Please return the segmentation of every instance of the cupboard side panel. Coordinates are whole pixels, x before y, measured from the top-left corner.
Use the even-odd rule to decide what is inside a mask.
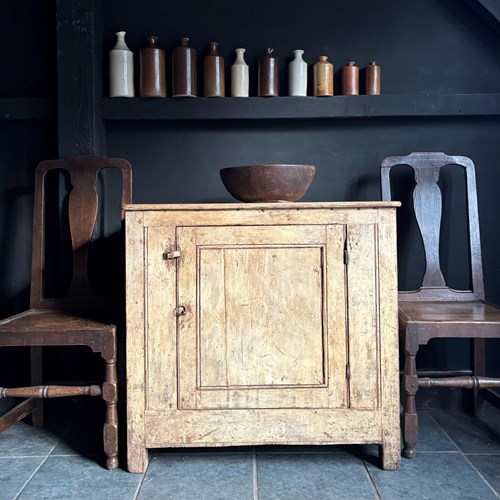
[[[381,210],[379,230],[379,255],[380,309],[381,373],[381,403],[384,417],[383,422],[382,437],[383,447],[382,456],[384,469],[395,469],[399,467],[400,460],[399,389],[398,304],[397,293],[397,267],[396,228],[395,209]]]
[[[142,472],[146,469],[148,460],[145,446],[144,423],[144,414],[145,359],[144,355],[145,317],[144,271],[145,267],[143,218],[141,212],[126,213],[125,235],[126,239],[126,354],[127,374],[126,378],[127,392],[127,442],[128,468],[129,472]]]
[[[377,260],[377,234],[376,225],[370,224],[349,225],[347,231],[347,250],[348,258],[347,271],[348,293],[349,356],[350,378],[350,408],[379,408],[379,343],[378,294],[377,283],[378,279]]]

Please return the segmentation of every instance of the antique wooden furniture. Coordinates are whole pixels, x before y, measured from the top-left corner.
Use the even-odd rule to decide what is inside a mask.
[[[382,464],[385,469],[397,469],[400,458],[395,212],[396,202],[286,203],[170,205],[126,205],[127,400],[128,470],[141,473],[147,466],[148,448],[278,444],[378,443],[382,453]]]
[[[404,443],[403,457],[415,458],[418,429],[418,421],[415,398],[418,389],[424,387],[455,387],[473,389],[476,393],[474,399],[476,409],[482,398],[486,398],[500,408],[495,392],[483,388],[500,387],[500,379],[485,377],[485,338],[500,338],[500,308],[485,303],[481,254],[475,172],[474,164],[470,159],[462,156],[450,156],[437,152],[418,152],[405,156],[395,156],[386,158],[381,165],[382,197],[385,201],[391,200],[391,168],[398,165],[410,166],[414,173],[413,209],[423,245],[426,265],[421,285],[417,291],[399,291],[399,326],[404,357],[404,374],[403,379],[404,397],[402,426]],[[449,288],[441,267],[440,256],[440,243],[443,197],[439,184],[441,169],[446,166],[452,166],[465,172],[465,201],[467,209],[471,283],[470,290],[458,290]],[[472,338],[472,374],[447,376],[438,372],[427,376],[418,373],[416,367],[416,356],[420,346],[435,338]]]
[[[96,187],[100,170],[110,167],[121,169],[121,204],[131,202],[131,166],[126,160],[93,156],[76,156],[63,160],[43,161],[37,166],[35,178],[30,309],[17,315],[0,321],[0,346],[32,346],[31,373],[32,387],[12,388],[0,388],[0,397],[28,398],[0,418],[0,432],[32,413],[34,426],[42,426],[43,420],[41,398],[87,395],[93,396],[102,395],[106,408],[103,436],[108,468],[116,468],[118,464],[117,379],[116,362],[116,325],[111,322],[117,319],[118,306],[116,302],[93,294],[87,274],[87,260],[92,243],[99,203]],[[56,169],[68,171],[71,185],[67,206],[73,262],[72,278],[67,294],[62,297],[49,297],[45,292],[45,280],[50,278],[44,273],[48,255],[46,249],[46,231],[49,225],[49,215],[46,209],[46,188],[48,173]],[[97,385],[81,387],[42,385],[41,346],[71,346],[84,345],[101,354],[105,362],[105,373],[102,388]]]

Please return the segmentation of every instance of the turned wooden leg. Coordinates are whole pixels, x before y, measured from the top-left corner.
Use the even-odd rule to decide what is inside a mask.
[[[418,434],[418,418],[416,410],[416,401],[415,397],[418,389],[418,381],[416,367],[416,352],[418,349],[418,344],[410,351],[406,345],[405,348],[404,372],[403,381],[404,395],[402,420],[403,438],[403,450],[402,455],[406,458],[414,458],[416,455],[416,446]]]
[[[118,467],[118,427],[117,396],[118,395],[117,384],[116,357],[105,360],[106,364],[105,379],[102,390],[102,394],[106,407],[105,421],[103,431],[104,450],[107,457],[105,466],[109,469],[114,469]]]
[[[34,386],[42,385],[43,381],[42,354],[42,348],[33,346],[30,349],[31,380],[31,384]],[[33,408],[31,412],[32,422],[34,427],[43,427],[44,422],[43,419],[43,399],[35,399]]]
[[[471,339],[471,364],[474,376],[479,377],[483,377],[486,375],[485,362],[485,339]],[[479,387],[472,390],[472,411],[475,416],[478,416],[484,413],[484,400],[480,393]]]

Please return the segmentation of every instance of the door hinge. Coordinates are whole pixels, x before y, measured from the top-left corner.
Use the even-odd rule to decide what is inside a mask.
[[[180,257],[180,251],[170,251],[172,252],[167,252],[163,253],[163,258],[164,260],[168,260],[178,258]]]
[[[349,263],[349,253],[346,244],[346,247],[344,249],[344,265],[348,265]]]
[[[349,380],[350,380],[351,375],[350,370],[350,366],[348,363],[346,366],[346,379]]]

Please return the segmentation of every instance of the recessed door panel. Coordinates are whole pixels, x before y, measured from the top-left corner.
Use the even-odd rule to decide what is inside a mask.
[[[346,401],[346,369],[345,274],[343,258],[344,226],[303,226],[183,227],[177,229],[178,247],[181,253],[178,266],[178,302],[187,312],[178,318],[179,409],[236,408],[332,407],[342,407]]]

